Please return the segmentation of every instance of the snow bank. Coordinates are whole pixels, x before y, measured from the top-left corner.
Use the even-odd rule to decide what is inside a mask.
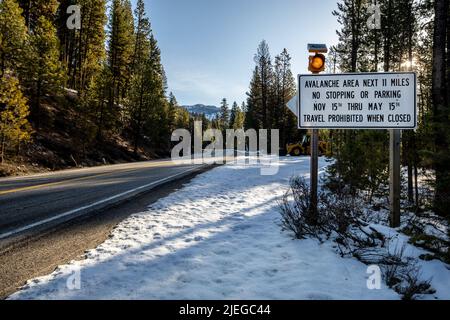
[[[312,240],[293,240],[289,233],[281,231],[278,201],[287,189],[290,177],[294,175],[309,177],[309,158],[300,158],[281,158],[279,174],[272,176],[260,176],[260,167],[232,165],[223,166],[198,176],[180,190],[150,206],[146,212],[134,215],[119,224],[107,241],[94,250],[87,252],[85,260],[61,266],[50,275],[29,281],[23,289],[9,298],[13,299],[398,299],[399,295],[384,286],[381,290],[368,290],[367,285],[367,266],[354,259],[345,259],[337,255],[331,243],[320,244]],[[326,167],[326,163],[322,158],[319,165],[322,169]],[[445,279],[436,279],[444,282],[450,278],[447,274]]]

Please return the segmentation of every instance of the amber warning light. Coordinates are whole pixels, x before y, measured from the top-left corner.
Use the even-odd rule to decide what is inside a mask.
[[[325,69],[325,62],[326,60],[324,55],[322,54],[317,54],[314,56],[310,56],[309,66],[308,70],[314,73],[323,72]]]
[[[308,50],[310,53],[314,53],[315,55],[309,57],[309,63],[308,70],[313,73],[319,73],[324,71],[325,70],[325,66],[326,60],[324,53],[328,52],[327,46],[323,44],[308,44]]]

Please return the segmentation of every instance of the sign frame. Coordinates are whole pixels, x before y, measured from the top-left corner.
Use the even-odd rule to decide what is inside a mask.
[[[418,125],[417,108],[417,72],[361,72],[359,73],[349,73],[327,74],[298,74],[298,96],[297,103],[298,125],[298,129],[308,130],[312,129],[325,130],[393,130],[391,129],[400,130],[413,130],[417,129]],[[365,125],[363,126],[357,126],[351,125],[339,127],[334,125],[330,126],[325,125],[315,126],[301,126],[302,108],[300,107],[301,101],[301,78],[310,77],[343,76],[374,75],[378,75],[388,75],[405,74],[414,76],[414,126],[397,126],[385,127],[373,126],[373,127]]]

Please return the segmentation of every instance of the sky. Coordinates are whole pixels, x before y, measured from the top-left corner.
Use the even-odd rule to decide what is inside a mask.
[[[164,0],[145,0],[147,14],[150,18],[153,30],[162,52],[162,60],[167,74],[169,90],[173,92],[181,105],[205,104],[210,105],[218,105],[223,97],[231,103],[236,100],[239,104],[245,100],[253,70],[255,66],[253,59],[258,45],[263,39],[267,41],[273,58],[286,48],[292,57],[292,70],[295,75],[307,72],[307,43],[325,43],[329,46],[337,43],[336,30],[339,26],[332,12],[336,7],[336,0]]]

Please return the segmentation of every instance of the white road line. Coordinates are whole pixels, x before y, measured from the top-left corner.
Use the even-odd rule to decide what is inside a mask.
[[[66,212],[50,218],[45,219],[11,231],[1,234],[0,235],[0,240],[10,237],[10,236],[18,234],[36,227],[41,226],[50,222],[72,215],[76,213],[108,202],[127,195],[134,192],[156,185],[176,177],[190,172],[196,170],[198,170],[205,166],[199,166],[170,176],[153,182],[125,192],[109,197],[88,205]]]

